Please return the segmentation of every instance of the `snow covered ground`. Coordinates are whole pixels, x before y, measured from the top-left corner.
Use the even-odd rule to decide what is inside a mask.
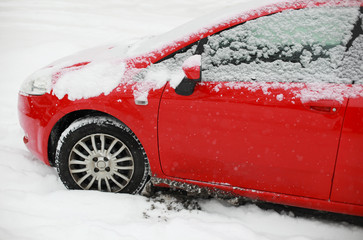
[[[201,210],[186,210],[181,203],[165,194],[156,199],[120,194],[66,190],[58,178],[55,170],[43,164],[28,152],[22,142],[22,132],[17,119],[17,92],[20,84],[26,77],[36,70],[59,58],[90,47],[111,42],[128,40],[146,35],[161,33],[200,15],[240,1],[234,0],[227,1],[211,0],[132,0],[0,0],[0,157],[0,239],[162,239],[288,239],[295,240],[318,239],[363,239],[363,228],[345,223],[296,217],[291,214],[279,214],[272,210],[263,210],[254,205],[234,207],[218,200],[197,200]]]

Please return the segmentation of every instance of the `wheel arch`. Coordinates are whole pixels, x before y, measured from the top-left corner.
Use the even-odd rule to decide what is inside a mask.
[[[76,120],[84,117],[101,116],[108,116],[113,118],[122,123],[120,120],[113,116],[107,113],[95,110],[91,110],[88,109],[84,110],[79,110],[71,112],[68,113],[58,120],[54,126],[53,126],[48,139],[48,153],[47,151],[49,163],[51,166],[55,166],[55,156],[57,145],[57,143],[62,133],[70,124]]]

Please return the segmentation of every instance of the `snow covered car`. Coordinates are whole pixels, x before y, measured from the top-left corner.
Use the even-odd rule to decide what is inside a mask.
[[[34,155],[49,165],[56,166],[60,177],[67,188],[114,192],[139,193],[149,179],[155,184],[190,189],[206,189],[210,192],[219,192],[282,204],[363,216],[363,61],[362,0],[338,1],[274,1],[268,0],[247,2],[195,20],[160,36],[144,39],[129,45],[110,45],[88,50],[57,61],[31,75],[22,85],[18,103],[20,123],[25,132],[24,143]]]

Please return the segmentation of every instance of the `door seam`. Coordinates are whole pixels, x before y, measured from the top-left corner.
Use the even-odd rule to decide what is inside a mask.
[[[167,82],[164,87],[162,92],[161,95],[159,102],[157,114],[157,148],[159,163],[160,168],[161,172],[165,175],[165,174],[162,167],[160,152],[160,148],[159,135],[159,121],[160,113],[161,103],[165,90],[167,87],[169,83],[170,82]]]
[[[346,114],[347,108],[348,110],[349,101],[350,99],[348,98],[344,112],[342,123],[340,131],[338,143],[336,155],[335,160],[333,172],[331,182],[330,192],[328,200],[331,201],[332,194],[334,181],[335,174],[337,162],[338,161],[338,157],[340,148],[341,139],[344,125]]]

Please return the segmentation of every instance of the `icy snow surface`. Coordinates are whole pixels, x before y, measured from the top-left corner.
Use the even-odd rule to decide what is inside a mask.
[[[205,46],[205,51],[202,56],[203,76],[203,81],[255,81],[278,82],[333,82],[338,83],[345,82],[349,83],[349,79],[338,79],[338,72],[345,50],[345,46],[351,35],[352,28],[358,17],[359,9],[355,8],[318,8],[287,11],[250,21],[231,29],[209,37],[209,41]]]
[[[350,37],[354,24],[359,14],[358,7],[350,7],[337,9],[327,8],[304,9],[297,11],[287,11],[247,22],[246,23],[212,36],[208,37],[208,43],[203,46],[205,50],[202,55],[203,81],[231,81],[228,85],[236,89],[244,86],[252,90],[261,89],[267,94],[270,87],[286,89],[298,85],[280,84],[284,82],[301,83],[307,84],[305,88],[301,88],[292,91],[302,102],[313,101],[321,99],[333,99],[341,101],[348,97],[363,96],[363,85],[356,85],[349,87],[342,84],[346,83],[359,82],[363,78],[362,69],[362,49],[361,36],[356,40],[347,53],[345,47]],[[265,82],[276,83],[271,86]],[[243,82],[252,82],[252,84],[244,84]],[[328,83],[338,83],[334,85]],[[280,96],[278,100],[283,100]]]
[[[150,200],[142,196],[66,190],[59,180],[55,170],[41,163],[28,152],[22,142],[22,131],[18,123],[16,110],[18,90],[22,81],[33,72],[55,60],[80,50],[109,42],[122,41],[127,42],[147,34],[158,34],[173,28],[201,14],[215,10],[239,1],[233,0],[228,2],[216,0],[157,0],[153,1],[141,0],[128,1],[124,0],[13,0],[9,1],[3,0],[0,4],[0,69],[1,75],[0,102],[1,106],[0,129],[0,240],[25,239],[91,239],[212,239],[281,240],[340,239],[359,240],[363,239],[363,229],[352,225],[290,216],[290,214],[279,214],[271,210],[263,210],[253,205],[234,207],[215,200],[207,200],[199,201],[202,210],[186,210],[170,198],[164,196],[165,202]],[[169,205],[176,206],[169,210]]]
[[[183,69],[186,68],[190,68],[196,66],[201,66],[201,55],[194,55],[190,57],[183,63],[182,67]]]

